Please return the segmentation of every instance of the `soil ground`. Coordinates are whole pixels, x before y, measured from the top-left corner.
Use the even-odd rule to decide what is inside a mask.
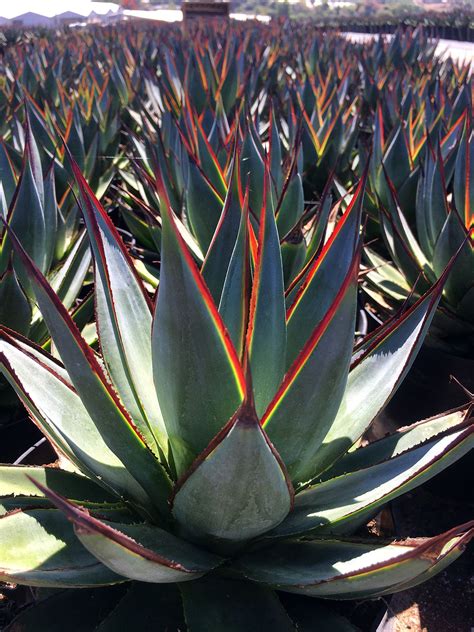
[[[443,572],[427,583],[392,597],[389,603],[388,621],[392,623],[392,632],[471,632],[474,627],[474,546],[471,544],[463,555]],[[399,502],[394,504],[393,511],[398,534],[402,537],[410,535],[434,535],[473,518],[474,503],[438,496],[430,490],[420,489],[404,497]],[[466,486],[473,483],[465,480]]]

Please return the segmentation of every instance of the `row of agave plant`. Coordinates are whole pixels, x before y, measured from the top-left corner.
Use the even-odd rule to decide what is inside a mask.
[[[330,600],[377,598],[410,588],[434,576],[459,556],[474,533],[472,522],[432,537],[388,540],[370,535],[365,526],[386,504],[436,475],[469,451],[474,441],[472,402],[367,444],[360,439],[397,390],[428,335],[454,352],[467,355],[473,350],[474,293],[472,112],[469,68],[438,62],[422,33],[399,34],[388,44],[380,41],[365,49],[314,31],[311,26],[198,28],[186,40],[178,29],[123,26],[23,41],[6,49],[1,93],[0,202],[3,231],[0,254],[0,361],[3,402],[11,401],[12,388],[58,456],[51,466],[0,465],[0,580],[38,588],[38,604],[20,613],[8,630],[109,630],[156,627],[161,630],[353,630],[328,604]],[[358,336],[356,317],[362,291],[383,321],[365,337]]]
[[[318,15],[317,20],[318,26],[327,29],[340,29],[344,31],[361,33],[365,34],[394,33],[402,27],[418,27],[422,25],[425,31],[433,38],[439,38],[464,42],[474,42],[474,14],[472,6],[462,2],[445,5],[445,11],[439,11],[439,7],[429,11],[429,4],[405,6],[401,5],[387,6],[385,11],[379,11],[363,15],[354,12],[352,7],[345,10],[340,8],[338,12],[328,11],[323,15]]]

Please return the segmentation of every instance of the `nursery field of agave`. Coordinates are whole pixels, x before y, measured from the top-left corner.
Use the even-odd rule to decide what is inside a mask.
[[[9,632],[150,630],[204,632],[359,630],[341,614],[340,601],[378,599],[428,581],[460,556],[474,533],[474,520],[429,537],[421,531],[403,539],[366,526],[393,502],[466,456],[474,443],[472,380],[474,374],[474,149],[471,68],[435,59],[435,44],[420,31],[399,31],[388,44],[381,40],[362,46],[296,22],[274,25],[197,25],[185,34],[177,27],[128,24],[56,33],[5,33],[0,79],[0,450],[0,575],[11,601],[0,624]],[[396,431],[369,442],[367,433],[394,395],[424,347],[460,359],[473,370],[470,376],[456,375],[465,403],[414,423],[409,410]],[[16,458],[4,440],[6,428],[21,434],[26,424],[14,424],[23,409],[51,446],[44,464]]]

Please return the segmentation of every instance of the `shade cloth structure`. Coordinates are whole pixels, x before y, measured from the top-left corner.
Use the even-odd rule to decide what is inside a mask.
[[[107,16],[118,12],[120,8],[119,4],[111,2],[97,2],[90,0],[18,0],[14,3],[0,3],[0,25],[21,22],[28,26],[55,24],[59,18],[64,18],[68,19],[77,16],[78,19],[89,17],[92,14],[99,16]]]

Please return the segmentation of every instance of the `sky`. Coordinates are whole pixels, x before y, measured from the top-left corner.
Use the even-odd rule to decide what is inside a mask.
[[[89,15],[93,10],[97,13],[106,13],[111,9],[118,9],[118,5],[111,2],[94,2],[90,0],[16,0],[13,2],[7,2],[4,0],[0,0],[0,16],[9,19],[27,12],[33,12],[42,14],[50,17],[67,11],[71,11],[83,15]]]

